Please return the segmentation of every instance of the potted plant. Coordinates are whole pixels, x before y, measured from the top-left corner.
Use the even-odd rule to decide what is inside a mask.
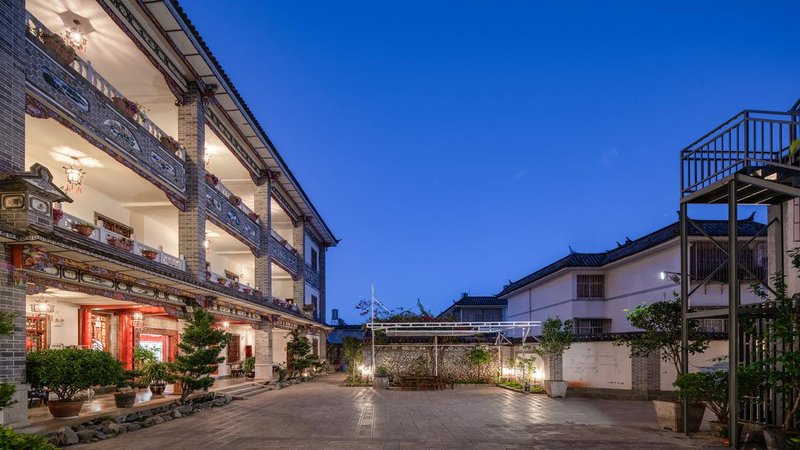
[[[173,153],[177,153],[181,148],[179,142],[170,136],[165,134],[160,137],[160,142],[165,148],[169,150]]]
[[[713,412],[718,420],[710,422],[710,428],[713,436],[720,439],[729,437],[729,411],[728,370],[717,370],[710,372],[687,373],[679,376],[673,384],[677,388],[679,397],[683,400],[688,400],[690,404],[701,402]],[[758,385],[759,377],[755,366],[737,367],[737,379],[738,393],[740,397],[752,394]],[[736,432],[741,433],[741,424]]]
[[[549,374],[550,379],[544,381],[544,387],[549,396],[553,398],[560,397],[565,397],[567,392],[567,382],[562,379],[563,376],[561,370],[562,365],[560,361],[563,356],[563,352],[569,349],[574,339],[573,326],[573,320],[567,320],[563,321],[559,317],[554,318],[548,318],[542,325],[542,334],[539,340],[538,346],[533,350],[546,359],[550,366]]]
[[[387,367],[380,365],[375,371],[373,382],[373,387],[376,389],[389,389],[389,379],[390,373]]]
[[[52,211],[53,223],[57,225],[59,221],[60,222],[64,215],[64,213],[63,209],[59,208],[53,208]]]
[[[158,258],[159,254],[159,252],[154,250],[146,249],[145,249],[141,251],[142,256],[143,256],[150,260],[154,260]]]
[[[26,360],[26,374],[27,382],[34,388],[49,388],[50,392],[55,393],[58,399],[49,401],[48,408],[53,417],[59,418],[74,417],[78,415],[84,402],[79,396],[80,391],[87,389],[92,386],[116,385],[122,377],[122,368],[119,362],[110,354],[105,351],[73,348],[41,350],[29,353]]]
[[[74,224],[74,230],[85,237],[89,237],[94,231],[96,227],[92,223],[81,221]]]
[[[229,200],[233,205],[237,207],[241,205],[241,198],[238,196],[234,194],[230,194],[228,198]]]
[[[62,37],[56,34],[48,32],[43,32],[40,37],[43,43],[63,65],[70,66],[76,60],[77,55],[74,49],[64,41]]]
[[[159,361],[150,361],[142,367],[141,372],[143,381],[148,385],[153,397],[162,396],[169,378],[169,372],[167,364]]]
[[[211,313],[203,309],[197,308],[187,320],[188,324],[180,338],[178,346],[180,351],[174,362],[170,364],[171,371],[175,376],[176,381],[180,381],[181,391],[181,403],[193,392],[199,389],[207,389],[213,385],[214,379],[210,375],[225,358],[219,356],[230,340],[230,334],[214,327],[215,321]]]
[[[207,172],[206,171],[205,177],[206,183],[216,188],[219,183],[219,178],[214,175],[214,174]]]
[[[259,214],[255,213],[256,212],[252,212],[248,214],[248,216],[251,220],[255,222],[259,222],[260,218]]]
[[[115,406],[118,408],[130,408],[134,405],[136,396],[135,385],[136,387],[135,380],[139,375],[138,371],[134,370],[128,370],[123,372],[119,382],[117,384],[117,389],[114,395]]]
[[[641,330],[641,333],[626,335],[617,341],[617,345],[628,345],[632,357],[646,357],[654,353],[661,355],[662,360],[673,365],[678,376],[682,376],[681,327],[681,307],[680,298],[676,292],[672,301],[665,300],[639,305],[627,313],[626,317],[632,326]],[[660,428],[683,433],[682,402],[671,401],[653,400],[658,422]],[[709,339],[699,331],[699,322],[692,318],[689,322],[689,339],[688,352],[691,355],[702,352],[709,347]],[[705,408],[702,403],[690,403],[689,408],[689,432],[695,432],[699,430]]]
[[[142,108],[139,104],[124,97],[113,96],[112,101],[126,116],[132,120],[137,121],[141,116]]]
[[[107,239],[107,243],[122,250],[127,251],[131,251],[133,248],[133,240],[123,237],[109,236]]]
[[[244,359],[242,363],[242,369],[245,375],[245,379],[255,379],[255,357],[251,356]]]

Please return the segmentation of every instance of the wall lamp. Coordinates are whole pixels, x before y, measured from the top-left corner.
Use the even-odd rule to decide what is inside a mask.
[[[663,280],[669,279],[676,284],[680,284],[680,281],[681,275],[679,272],[661,271],[660,274],[660,279]]]

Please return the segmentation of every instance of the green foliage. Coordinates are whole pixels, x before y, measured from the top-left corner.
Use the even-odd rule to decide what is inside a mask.
[[[293,329],[289,335],[290,339],[287,343],[287,351],[289,359],[287,363],[293,378],[299,375],[305,370],[313,366],[318,360],[311,352],[312,345],[310,340],[297,329]]]
[[[678,374],[682,375],[681,334],[681,306],[679,294],[674,293],[674,301],[665,300],[639,305],[627,314],[627,318],[631,325],[643,331],[642,333],[623,337],[617,341],[617,345],[627,345],[630,349],[632,357],[645,357],[654,352],[659,352],[663,360],[674,365]],[[709,345],[709,339],[699,331],[699,322],[692,318],[689,322],[689,340],[688,351],[690,355],[703,352]]]
[[[760,344],[764,348],[775,348],[774,352],[764,362],[768,368],[765,372],[765,377],[769,386],[787,397],[794,397],[796,401],[784,404],[784,428],[787,432],[792,429],[794,419],[800,412],[800,346],[796,345],[800,331],[800,301],[794,296],[788,295],[785,274],[777,273],[773,278],[775,295],[771,302],[773,307],[770,326],[765,329]],[[788,252],[792,266],[800,277],[800,248],[796,248]],[[757,295],[767,301],[767,293],[758,285],[754,290]]]
[[[541,355],[546,356],[557,356],[562,354],[565,350],[569,349],[574,339],[573,324],[573,320],[568,320],[562,321],[559,317],[553,318],[549,317],[542,325],[542,334],[539,340],[538,347],[534,350]]]
[[[253,373],[255,370],[255,357],[251,356],[246,358],[245,358],[242,363],[242,368],[245,373]]]
[[[729,419],[728,376],[728,370],[719,370],[712,372],[687,373],[679,376],[673,384],[678,390],[678,394],[681,399],[685,399],[691,402],[703,402],[716,416],[718,421],[727,423]],[[754,393],[759,383],[759,373],[755,366],[737,367],[737,385],[740,398]]]
[[[169,366],[167,363],[161,362],[155,360],[150,362],[145,363],[140,370],[141,380],[143,383],[148,385],[153,384],[160,384],[168,382],[172,379]]]
[[[799,147],[800,149],[800,139],[797,139],[791,142],[789,147],[790,155],[791,156],[796,152]]]
[[[19,433],[12,429],[0,426],[0,450],[45,450],[56,449],[51,445],[50,445],[44,436]]]
[[[66,348],[64,349],[49,349],[32,352],[27,355],[26,368],[27,381],[35,388],[42,388],[46,386],[62,400],[73,400],[77,393],[92,386],[116,385],[123,378],[123,370],[120,363],[109,353],[97,350]]]
[[[145,348],[138,344],[133,351],[133,359],[135,368],[140,368],[149,363],[157,361],[156,355],[152,350]]]
[[[17,402],[13,399],[16,389],[14,385],[9,383],[0,383],[0,410],[11,406]]]
[[[522,375],[523,381],[530,382],[533,375],[534,365],[536,358],[532,356],[530,357],[522,356],[518,356],[516,360],[515,366],[522,370]]]
[[[6,311],[0,311],[0,336],[5,336],[13,334],[14,328],[14,319],[17,315],[15,313]]]
[[[416,311],[406,308],[398,308],[388,311],[380,306],[375,305],[375,322],[426,322],[439,321],[444,322],[451,321],[455,321],[455,317],[448,317],[438,318],[427,309],[423,304],[420,299],[416,299]],[[371,300],[363,299],[356,304],[355,308],[361,316],[371,318],[372,308]]]
[[[390,373],[389,369],[385,366],[381,365],[376,369],[375,374],[376,377],[387,377],[391,374]]]
[[[481,347],[473,347],[469,352],[467,356],[471,364],[477,367],[488,365],[492,359],[491,353],[485,349]]]
[[[355,337],[349,336],[344,338],[343,345],[343,356],[348,365],[349,378],[354,379],[356,373],[357,365],[360,364],[363,358],[363,342]]]
[[[120,379],[117,383],[117,387],[119,391],[131,389],[136,387],[136,378],[141,376],[141,372],[137,370],[124,370]]]
[[[194,391],[207,389],[213,385],[215,379],[209,376],[225,358],[218,356],[228,343],[231,335],[214,327],[215,321],[212,315],[204,309],[197,308],[188,320],[188,325],[181,336],[178,346],[180,351],[170,367],[176,375],[175,379],[181,381],[183,389],[181,400],[182,402]]]
[[[278,380],[279,382],[283,382],[288,374],[288,371],[285,363],[279,363],[277,364],[273,364],[273,368],[278,370]]]

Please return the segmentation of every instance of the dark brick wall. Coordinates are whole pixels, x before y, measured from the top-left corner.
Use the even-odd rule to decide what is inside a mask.
[[[206,221],[206,193],[204,149],[205,144],[204,133],[204,119],[202,98],[196,84],[192,83],[184,99],[183,104],[179,106],[179,121],[178,140],[186,151],[186,211],[179,211],[179,253],[185,258],[187,271],[200,280],[205,280],[206,267],[205,269],[206,256],[203,244],[205,239]]]
[[[320,295],[319,300],[319,320],[322,322],[326,322],[327,315],[326,298],[326,262],[327,246],[319,246],[319,291]]]
[[[632,371],[632,390],[637,391],[656,391],[660,390],[660,380],[661,360],[658,352],[654,352],[646,357],[631,357]]]
[[[271,260],[269,240],[271,227],[271,181],[268,177],[264,183],[255,187],[255,193],[254,212],[260,216],[262,222],[260,243],[261,256],[255,258],[255,286],[259,289],[266,295],[272,295],[271,282],[272,271],[271,270]]]
[[[304,304],[305,298],[305,280],[303,276],[305,269],[305,238],[306,222],[302,217],[297,223],[293,230],[293,240],[292,245],[299,252],[297,275],[293,284],[294,293],[293,297],[295,304],[300,307]]]
[[[13,266],[11,258],[10,247],[0,244],[0,310],[15,312],[15,327],[14,334],[10,336],[0,336],[0,381],[13,382],[18,382],[22,380],[24,375],[25,351],[25,291],[24,286],[19,286],[15,283],[13,273]]]
[[[24,0],[5,0],[0,3],[0,160],[0,172],[19,172],[24,170],[25,106],[25,31],[26,24]]]

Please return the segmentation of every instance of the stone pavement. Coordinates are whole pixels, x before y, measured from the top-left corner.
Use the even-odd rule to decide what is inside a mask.
[[[343,377],[337,374],[277,391],[270,391],[216,410],[177,420],[101,442],[69,448],[89,450],[114,449],[221,449],[242,450],[267,448],[304,449],[438,449],[442,448],[463,449],[669,449],[702,447],[707,441],[687,438],[677,433],[658,430],[652,406],[649,402],[600,400],[571,398],[551,399],[543,395],[525,395],[490,386],[428,392],[376,391],[370,388],[340,387]]]

